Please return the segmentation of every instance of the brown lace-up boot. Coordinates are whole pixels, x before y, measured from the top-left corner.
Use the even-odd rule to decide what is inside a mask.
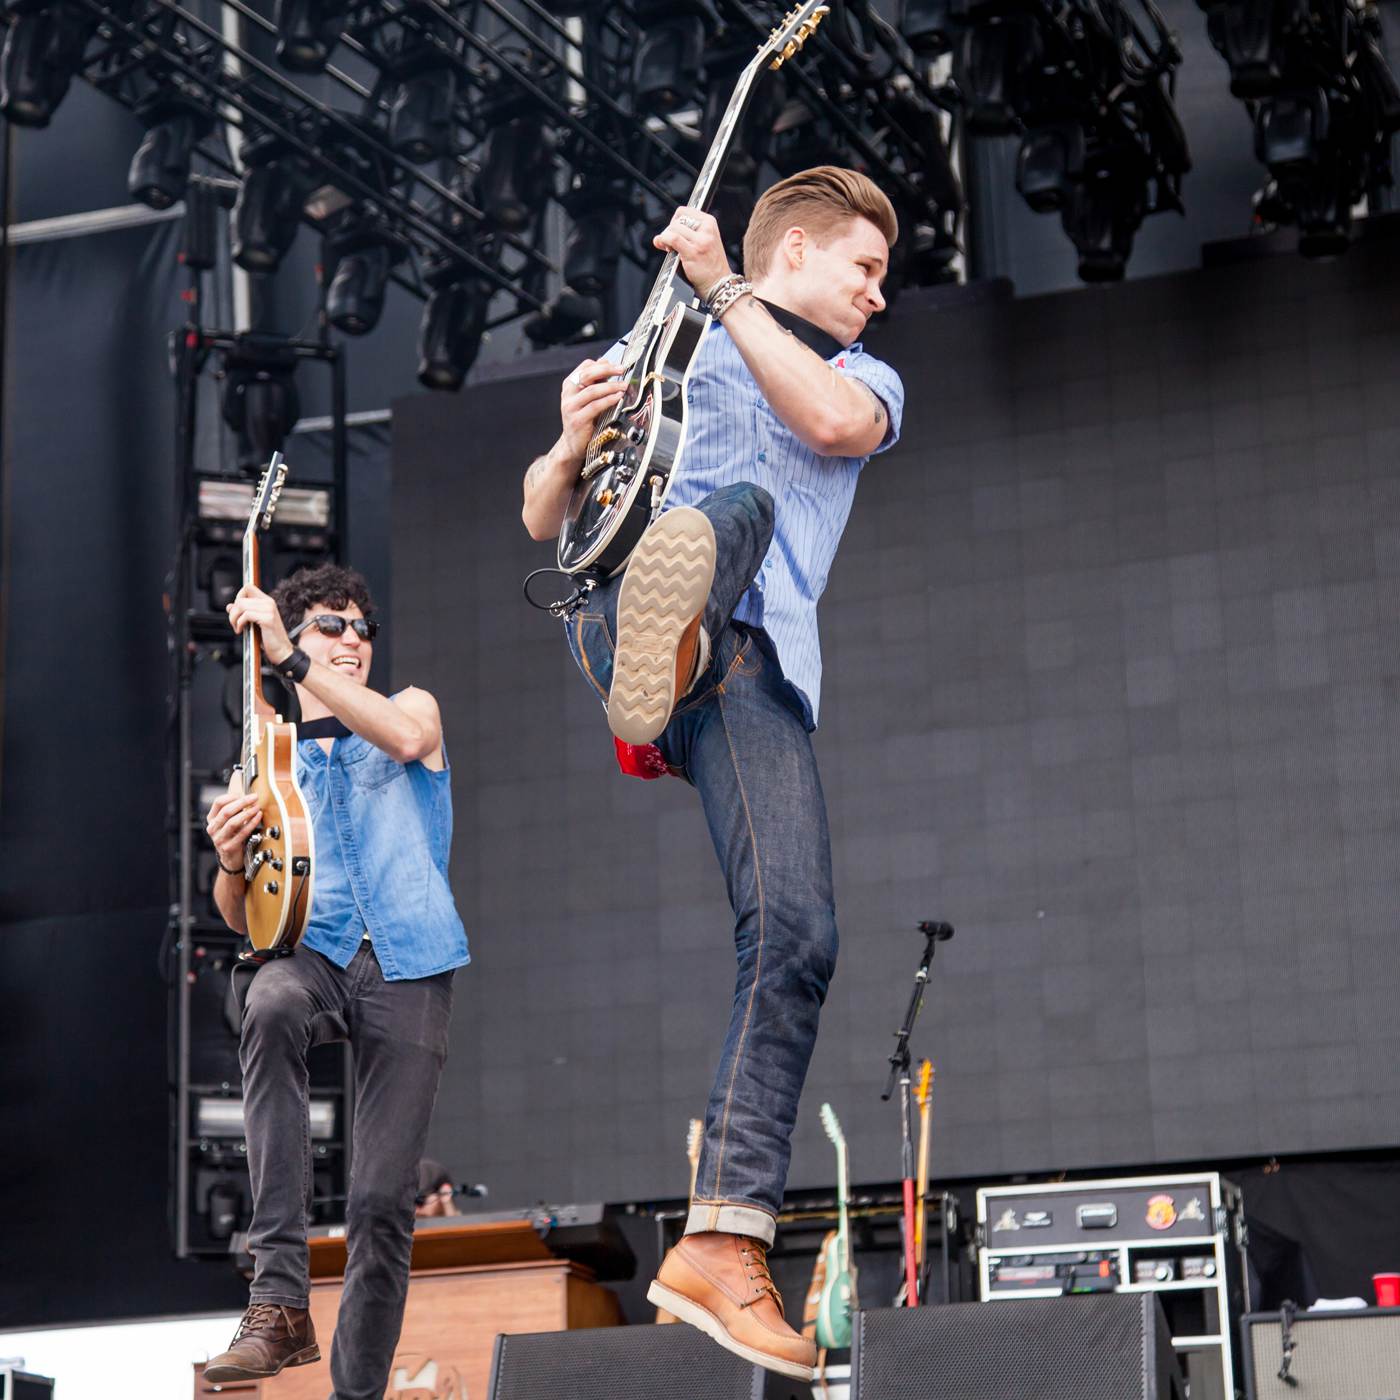
[[[724,1348],[759,1366],[798,1380],[812,1381],[817,1358],[815,1344],[789,1327],[784,1318],[782,1301],[769,1272],[765,1246],[752,1238],[716,1232],[686,1235],[666,1256],[648,1292],[649,1301],[706,1332]]]
[[[273,1377],[285,1367],[320,1361],[320,1353],[309,1311],[276,1304],[254,1302],[246,1309],[230,1348],[209,1361],[203,1373],[204,1380],[216,1383]]]

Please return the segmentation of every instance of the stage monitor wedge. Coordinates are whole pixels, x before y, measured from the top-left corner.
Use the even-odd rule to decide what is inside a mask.
[[[851,1400],[1037,1400],[1184,1400],[1184,1386],[1158,1299],[1148,1293],[1107,1293],[1059,1298],[874,1310],[858,1313],[853,1352]]]
[[[729,1353],[697,1330],[684,1324],[613,1327],[544,1333],[498,1335],[487,1400],[811,1400],[811,1387],[764,1371]]]

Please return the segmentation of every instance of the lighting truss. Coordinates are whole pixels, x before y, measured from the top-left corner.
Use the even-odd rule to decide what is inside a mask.
[[[655,262],[650,237],[669,209],[688,194],[738,72],[783,12],[781,4],[696,0],[687,11],[702,40],[663,101],[637,102],[638,82],[668,55],[655,36],[679,8],[636,0],[545,4],[525,0],[283,0],[275,19],[242,0],[223,0],[239,23],[232,29],[196,0],[36,0],[86,16],[91,31],[77,73],[151,124],[153,112],[177,111],[206,168],[243,182],[235,223],[287,208],[324,238],[327,284],[342,267],[339,325],[354,332],[372,326],[385,279],[427,300],[452,288],[484,329],[529,316],[534,338],[545,342],[624,329],[641,298],[641,277]],[[963,198],[950,154],[956,103],[902,36],[863,0],[837,1],[836,13],[796,63],[766,77],[716,196],[716,212],[735,247],[760,186],[803,166],[828,161],[863,169],[892,195],[906,231],[896,264],[907,281],[946,280]],[[250,271],[272,271],[292,236],[286,228],[242,257]],[[618,286],[618,264],[638,270]]]

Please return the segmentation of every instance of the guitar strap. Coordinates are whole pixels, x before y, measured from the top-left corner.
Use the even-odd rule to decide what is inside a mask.
[[[821,328],[786,308],[774,304],[759,297],[755,297],[769,312],[777,323],[824,360],[830,360],[847,348],[837,339]]]
[[[353,732],[341,720],[334,716],[326,716],[320,718],[298,722],[297,733],[298,740],[311,740],[327,738],[333,739],[350,737]]]

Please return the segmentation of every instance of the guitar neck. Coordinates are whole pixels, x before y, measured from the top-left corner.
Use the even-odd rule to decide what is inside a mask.
[[[762,65],[762,53],[750,61],[740,76],[686,204],[691,208],[707,209],[731,145],[749,101]],[[651,330],[663,317],[670,304],[680,264],[679,256],[672,251],[666,255],[643,310],[628,336],[623,362],[629,368],[641,355]]]
[[[847,1149],[844,1139],[839,1145],[837,1151],[838,1185],[838,1231],[844,1268],[850,1269],[850,1256],[848,1214],[848,1202],[849,1198],[848,1183]]]
[[[256,628],[249,626],[243,630],[242,682],[243,726],[241,761],[245,787],[256,777],[257,703],[261,696],[261,661],[259,640]],[[258,574],[258,548],[255,527],[251,522],[242,540],[243,584],[256,586]]]

